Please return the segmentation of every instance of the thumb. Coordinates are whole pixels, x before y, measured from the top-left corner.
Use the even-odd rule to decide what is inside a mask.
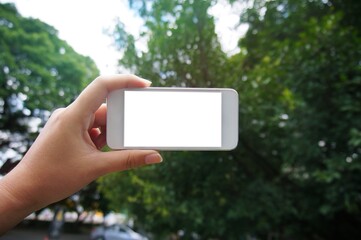
[[[96,161],[101,164],[101,168],[103,173],[109,173],[117,171],[122,171],[131,169],[147,165],[159,163],[163,160],[161,156],[158,152],[151,150],[124,150],[120,151],[102,152],[100,154],[101,161]]]

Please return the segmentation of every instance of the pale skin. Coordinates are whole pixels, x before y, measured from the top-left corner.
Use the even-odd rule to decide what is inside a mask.
[[[103,152],[99,151],[106,143],[105,137],[106,117],[106,106],[104,101],[108,93],[113,90],[123,88],[140,88],[149,86],[150,82],[133,75],[113,75],[98,77],[86,88],[72,104],[65,108],[57,110],[53,113],[38,137],[21,161],[10,173],[0,180],[0,236],[20,222],[31,213],[53,203],[68,197],[99,177],[108,173],[135,168],[150,164],[160,163],[162,159],[158,152],[151,150],[130,150]]]

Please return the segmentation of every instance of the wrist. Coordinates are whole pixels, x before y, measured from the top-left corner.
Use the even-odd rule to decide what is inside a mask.
[[[28,179],[22,175],[17,167],[14,169],[3,178],[0,181],[0,235],[4,233],[22,221],[26,217],[33,212],[41,208],[41,204],[36,202],[34,196],[27,195],[31,192],[27,188],[32,183],[26,180]]]

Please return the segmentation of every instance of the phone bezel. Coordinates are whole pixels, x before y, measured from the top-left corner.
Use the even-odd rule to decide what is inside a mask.
[[[176,88],[149,87],[145,88],[129,88],[112,91],[107,98],[107,145],[112,149],[143,149],[166,150],[207,150],[205,151],[231,150],[237,147],[238,141],[238,110],[239,112],[238,103],[238,93],[234,89],[226,88]],[[163,91],[174,92],[183,91],[202,92],[222,92],[222,141],[221,147],[186,147],[182,146],[176,147],[152,147],[148,146],[144,147],[124,147],[124,134],[119,134],[124,132],[124,91]]]

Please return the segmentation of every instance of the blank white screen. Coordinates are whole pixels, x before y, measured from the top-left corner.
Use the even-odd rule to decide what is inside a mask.
[[[222,97],[221,92],[182,92],[142,91],[124,91],[124,147],[221,147],[222,141]]]

